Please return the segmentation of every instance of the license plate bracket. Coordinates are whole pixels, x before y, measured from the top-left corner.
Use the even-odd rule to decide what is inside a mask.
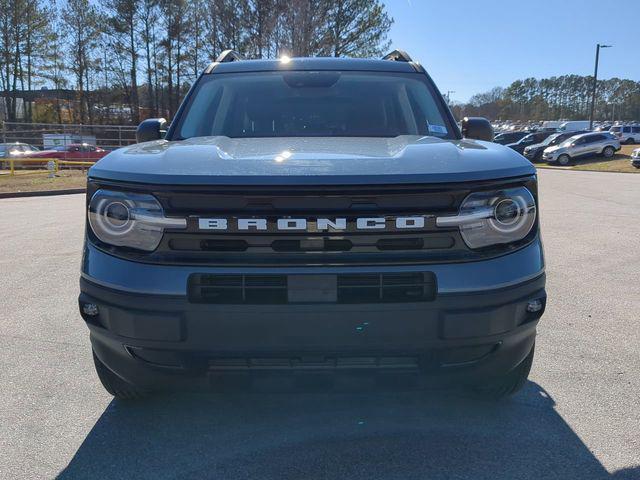
[[[328,303],[333,303],[337,302],[337,275],[288,275],[288,289],[287,291],[289,303],[317,303],[321,302]]]

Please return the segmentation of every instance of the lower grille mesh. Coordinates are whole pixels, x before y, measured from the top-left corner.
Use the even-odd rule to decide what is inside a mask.
[[[425,302],[434,300],[436,295],[436,277],[430,272],[410,272],[404,273],[339,274],[333,277],[335,282],[322,283],[322,289],[335,289],[335,292],[324,292],[324,297],[318,302],[327,303],[327,298],[335,299],[331,303],[349,304],[366,303],[384,303]],[[189,278],[188,293],[189,301],[193,303],[220,304],[276,304],[301,303],[293,300],[289,290],[289,284],[295,285],[297,275],[226,275],[194,274]],[[311,300],[304,303],[315,303]]]

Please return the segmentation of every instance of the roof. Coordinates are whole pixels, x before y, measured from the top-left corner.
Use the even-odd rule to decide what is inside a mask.
[[[354,71],[372,71],[410,73],[416,72],[416,64],[402,61],[396,61],[372,59],[339,58],[329,57],[305,57],[303,58],[292,58],[284,61],[280,59],[258,60],[245,60],[216,63],[214,67],[215,73],[257,72],[266,71],[293,70],[331,70]],[[207,73],[212,69],[208,68]]]
[[[600,135],[605,134],[610,132],[603,131],[605,132],[590,131],[586,131],[588,132],[580,133],[576,132],[571,138],[579,138],[586,137],[592,135]],[[559,132],[562,133],[572,133],[570,132]]]

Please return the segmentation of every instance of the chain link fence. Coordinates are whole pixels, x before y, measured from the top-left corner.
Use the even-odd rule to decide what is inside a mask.
[[[107,150],[111,150],[135,143],[135,136],[136,126],[124,125],[91,125],[69,124],[26,123],[10,122],[2,122],[2,144],[19,142],[32,145],[40,149],[44,149],[78,143],[87,143]]]

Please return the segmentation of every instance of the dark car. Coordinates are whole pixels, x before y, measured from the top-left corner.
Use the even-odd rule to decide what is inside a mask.
[[[555,146],[574,136],[579,135],[584,133],[588,133],[588,131],[573,131],[569,132],[564,132],[554,133],[549,136],[542,142],[524,147],[523,155],[532,162],[538,162],[542,161],[542,155],[545,148]]]
[[[519,141],[531,133],[528,131],[516,131],[514,132],[507,132],[501,133],[495,136],[494,142],[499,144],[504,145],[515,143]]]
[[[517,142],[506,145],[521,154],[522,154],[527,146],[533,145],[542,142],[547,138],[555,132],[547,130],[545,131],[538,131],[527,135]]]
[[[399,51],[382,60],[331,58],[244,61],[235,52],[225,52],[198,77],[164,136],[164,119],[146,119],[137,129],[138,144],[112,151],[89,170],[86,196],[87,224],[81,270],[79,310],[89,329],[97,373],[107,391],[119,398],[131,398],[165,388],[219,388],[271,379],[288,384],[308,375],[331,379],[395,382],[401,377],[425,386],[433,376],[470,387],[494,398],[512,394],[524,386],[533,361],[536,327],[546,305],[544,256],[539,228],[537,174],[531,163],[511,149],[491,142],[494,132],[486,119],[464,118],[460,131],[446,103],[424,68]]]

